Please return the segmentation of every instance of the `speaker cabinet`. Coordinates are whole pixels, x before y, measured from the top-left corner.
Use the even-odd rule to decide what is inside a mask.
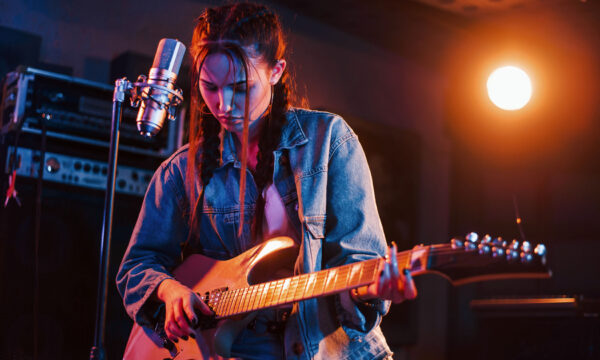
[[[12,199],[8,207],[0,209],[0,285],[0,302],[2,326],[0,332],[0,359],[31,359],[34,353],[34,336],[37,332],[38,354],[39,359],[87,358],[93,342],[94,335],[100,244],[104,199],[104,192],[48,182],[43,183],[41,200],[40,233],[36,259],[35,228],[36,179],[18,178],[16,184],[21,207]],[[117,195],[115,200],[108,294],[105,350],[109,359],[121,358],[132,322],[126,315],[116,288],[114,279],[122,256],[125,250],[143,198],[126,195]],[[37,288],[37,316],[33,316]],[[35,280],[36,266],[38,275],[37,286]]]

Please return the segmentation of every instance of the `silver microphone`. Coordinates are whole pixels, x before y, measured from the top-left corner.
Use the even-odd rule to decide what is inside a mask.
[[[181,91],[175,88],[175,84],[177,77],[186,49],[185,45],[177,40],[164,38],[160,41],[154,59],[147,81],[140,84],[141,89],[140,94],[141,100],[141,104],[136,121],[138,130],[143,136],[148,137],[155,136],[161,129],[167,115],[170,119],[174,118],[175,108],[182,100]]]

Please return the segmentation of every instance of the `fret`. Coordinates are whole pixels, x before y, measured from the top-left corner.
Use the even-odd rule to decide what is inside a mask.
[[[240,310],[240,312],[245,313],[247,310],[248,305],[250,297],[249,290],[251,290],[247,287],[242,290],[243,295],[242,296],[242,304]]]
[[[295,276],[297,277],[294,277],[290,278],[290,283],[285,300],[286,303],[295,301],[295,293],[297,289],[299,280],[299,277]]]
[[[269,291],[269,289],[271,285],[271,283],[265,283],[263,289],[261,293],[260,300],[260,306],[261,308],[265,308],[266,306],[266,301]]]
[[[260,306],[261,308],[265,308],[265,303],[266,297],[268,293],[268,288],[269,288],[271,284],[267,282],[268,283],[264,283],[264,285],[262,291],[260,295]]]
[[[224,303],[222,309],[222,315],[225,316],[230,314],[231,300],[232,291],[230,290],[229,290],[225,293],[225,297],[223,303]]]
[[[262,288],[264,285],[262,284],[258,284],[260,285],[254,285],[255,290],[254,291],[252,309],[255,310],[259,308],[259,304],[260,292]]]
[[[275,286],[273,290],[272,295],[270,302],[270,304],[271,306],[276,304],[278,296],[279,296],[281,292],[282,284],[281,280],[277,280],[275,283]]]
[[[248,287],[246,292],[247,294],[247,300],[244,309],[245,312],[247,312],[251,310],[253,299],[254,299],[253,296],[254,287],[250,286],[251,287]]]
[[[351,267],[349,279],[349,286],[354,287],[360,283],[360,277],[362,272],[363,264],[361,263],[353,263]]]
[[[263,305],[264,307],[268,307],[270,302],[271,297],[272,299],[272,294],[273,290],[276,285],[276,283],[274,282],[270,282],[266,284],[265,288],[265,292],[263,301]]]
[[[269,300],[267,305],[270,306],[274,305],[277,297],[277,295],[279,290],[279,294],[281,290],[281,282],[280,280],[274,282],[274,286],[273,287],[271,292],[270,290],[270,295]]]
[[[289,294],[290,278],[283,279],[284,281],[282,286],[282,290],[278,300],[278,304],[283,304],[287,302],[287,296],[289,296]]]
[[[233,314],[237,314],[239,312],[240,302],[239,296],[240,292],[240,289],[236,289],[232,295],[233,304],[232,308],[232,312]]]
[[[346,288],[348,281],[350,267],[347,265],[344,266],[339,268],[337,276],[335,280],[334,290],[340,290]]]
[[[305,295],[307,288],[307,284],[309,277],[308,275],[304,274],[299,277],[298,278],[298,282],[295,293],[294,294],[294,298],[295,300],[299,300],[305,298],[306,294]]]
[[[233,313],[234,302],[234,298],[233,298],[235,290],[230,290],[229,292],[228,290],[228,295],[226,313],[229,315]]]
[[[253,306],[255,301],[255,295],[257,286],[255,285],[251,285],[249,288],[249,299],[247,309],[249,311],[255,310]]]
[[[277,303],[277,299],[280,294],[281,296],[281,280],[277,280],[275,283],[275,285],[272,292],[271,291],[271,296],[269,300],[269,306],[275,305]]]
[[[338,270],[337,268],[332,268],[327,271],[327,276],[325,280],[325,285],[323,293],[324,294],[331,292],[333,287],[335,283],[335,279],[337,278]]]
[[[226,292],[222,292],[220,295],[215,307],[214,306],[214,311],[217,316],[220,316],[222,313],[221,309],[222,309],[224,301],[224,298],[226,294]]]
[[[277,284],[271,300],[271,305],[275,305],[278,304],[278,300],[281,294],[282,289],[283,285],[283,281],[282,280],[278,280],[276,284]]]
[[[315,290],[317,279],[317,273],[309,273],[308,276],[306,292],[305,296],[307,297],[305,298],[310,298],[314,296],[315,294]]]
[[[238,314],[241,312],[241,310],[243,303],[243,297],[242,299],[243,293],[243,288],[242,288],[237,289],[235,304],[236,302],[235,313]]]
[[[364,281],[372,282],[376,280],[378,276],[377,272],[379,263],[379,259],[372,259],[365,263],[365,269],[366,279],[361,279]]]
[[[260,308],[260,298],[263,287],[264,289],[264,284],[262,283],[258,285],[257,284],[254,297],[253,306],[252,308],[255,310]]]
[[[313,297],[319,296],[323,294],[324,294],[325,286],[325,281],[328,274],[328,271],[324,270],[326,271],[320,271],[316,273],[316,277],[315,281],[314,290],[310,297]]]

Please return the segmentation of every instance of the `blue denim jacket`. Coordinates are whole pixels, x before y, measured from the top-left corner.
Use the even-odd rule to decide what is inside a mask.
[[[385,255],[386,242],[376,207],[371,177],[364,153],[355,134],[342,118],[334,114],[293,108],[287,114],[288,122],[283,127],[281,141],[274,155],[274,170],[273,181],[285,205],[289,218],[302,237],[294,273],[306,273]],[[184,146],[160,166],[149,185],[140,214],[117,277],[117,285],[129,315],[140,325],[151,325],[155,303],[148,299],[161,281],[171,277],[170,273],[182,260],[182,244],[188,239],[189,192],[184,181],[188,147]],[[379,326],[382,316],[389,310],[389,301],[380,301],[356,305],[347,292],[338,295],[298,302],[294,307],[285,328],[284,345],[287,359],[381,359],[391,354]],[[226,132],[223,139],[222,163],[216,170],[208,186],[204,190],[198,182],[194,190],[196,196],[205,191],[198,237],[203,255],[219,259],[228,259],[252,247],[250,225],[258,193],[249,171],[245,205],[246,219],[241,237],[237,233],[240,219],[239,192],[240,163],[237,159],[232,134]]]

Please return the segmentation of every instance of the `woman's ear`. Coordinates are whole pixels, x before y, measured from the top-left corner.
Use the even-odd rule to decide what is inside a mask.
[[[271,70],[271,76],[269,81],[271,85],[275,85],[278,83],[282,76],[287,64],[285,60],[281,59],[276,61],[276,63]]]

